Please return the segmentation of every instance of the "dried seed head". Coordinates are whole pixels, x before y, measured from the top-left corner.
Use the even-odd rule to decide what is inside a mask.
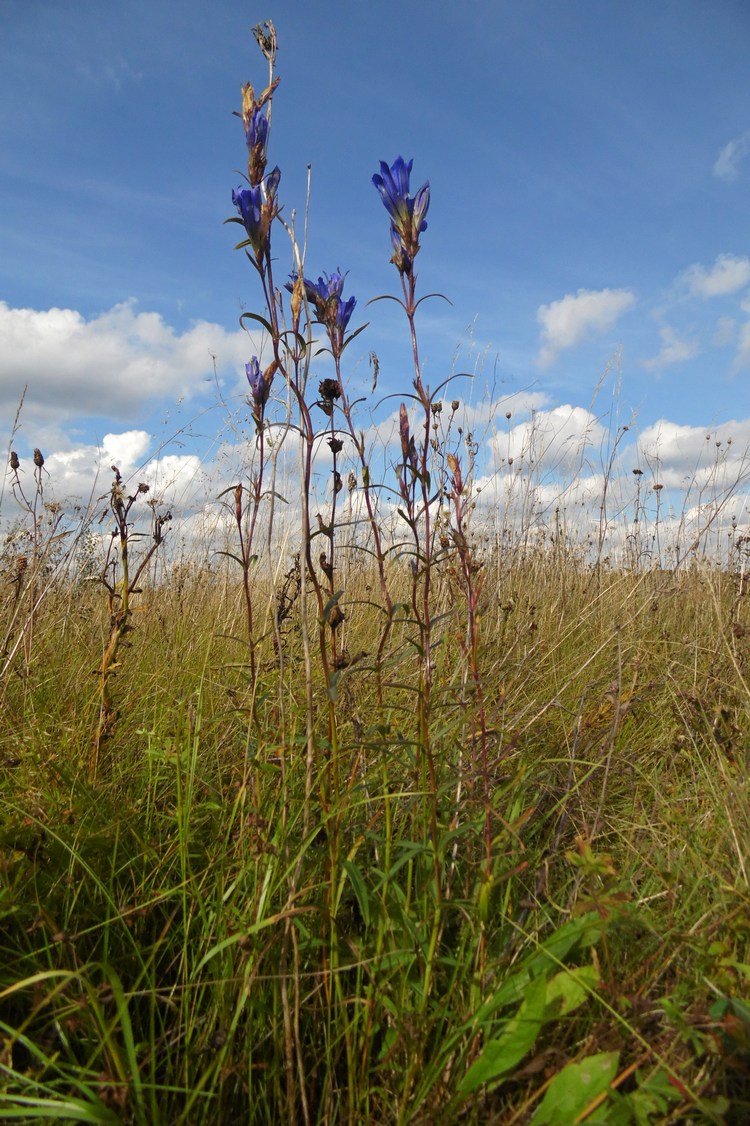
[[[337,379],[327,378],[320,382],[319,387],[319,393],[324,401],[332,402],[340,398],[341,390]]]
[[[33,460],[35,465],[39,468],[43,467],[45,460],[39,448],[34,448],[33,455]]]
[[[13,450],[10,454],[10,468],[15,471],[19,470],[20,462],[17,453]]]
[[[331,417],[333,413],[333,403],[341,396],[341,389],[336,379],[326,378],[319,383],[319,392],[321,399],[318,405],[327,416]]]

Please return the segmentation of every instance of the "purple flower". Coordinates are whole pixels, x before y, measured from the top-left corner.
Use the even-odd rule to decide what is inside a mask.
[[[261,248],[262,240],[262,214],[263,200],[261,187],[259,186],[242,187],[232,191],[232,200],[240,215],[248,236],[256,252]]]
[[[402,274],[411,274],[414,259],[419,249],[419,236],[427,228],[426,215],[429,208],[430,196],[429,182],[425,182],[412,199],[409,194],[409,183],[413,160],[406,162],[399,155],[390,168],[385,161],[380,163],[380,174],[373,175],[372,179],[391,218],[391,237],[394,250],[392,260]]]
[[[249,363],[245,365],[247,379],[250,386],[251,394],[254,405],[260,411],[267,401],[270,389],[265,380],[263,374],[260,369],[258,357],[253,356]]]
[[[269,88],[257,100],[252,85],[248,83],[242,88],[242,109],[241,113],[248,152],[248,178],[251,185],[256,186],[262,182],[267,161],[268,119],[267,114],[263,112],[263,106],[272,96],[273,88]]]
[[[257,264],[262,267],[264,256],[269,247],[271,222],[278,213],[277,192],[280,179],[280,171],[277,166],[267,177],[265,188],[261,184],[238,188],[232,192],[232,199],[239,214],[255,253]]]
[[[330,275],[325,273],[315,282],[303,277],[304,290],[308,301],[315,310],[317,319],[326,326],[334,355],[340,355],[343,350],[344,335],[356,304],[356,298],[350,297],[346,302],[341,298],[346,275],[337,270]],[[286,288],[292,293],[298,274],[292,274],[290,282],[286,283]]]
[[[251,154],[255,151],[265,154],[268,132],[268,123],[266,115],[260,109],[254,108],[245,122],[245,136],[248,149]]]

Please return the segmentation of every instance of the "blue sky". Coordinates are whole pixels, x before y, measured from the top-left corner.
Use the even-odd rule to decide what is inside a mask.
[[[593,427],[616,401],[620,420],[628,423],[631,464],[661,440],[660,460],[681,473],[694,464],[708,430],[744,450],[750,442],[750,259],[748,205],[750,182],[750,7],[745,0],[631,0],[626,5],[583,0],[473,0],[464,3],[277,0],[272,8],[192,0],[125,0],[118,6],[83,0],[0,0],[0,395],[6,436],[24,386],[28,387],[15,444],[21,456],[42,445],[62,484],[80,490],[102,444],[104,456],[145,460],[177,427],[194,423],[170,456],[209,460],[220,421],[213,378],[213,359],[227,408],[240,408],[248,343],[237,327],[241,310],[259,310],[257,279],[234,245],[237,228],[223,226],[246,158],[237,109],[242,82],[265,85],[266,67],[249,32],[254,23],[271,17],[281,41],[269,161],[281,167],[285,217],[304,208],[306,165],[313,166],[307,273],[348,269],[347,290],[359,298],[354,323],[371,323],[347,354],[353,380],[368,378],[367,355],[379,353],[382,393],[403,391],[409,384],[407,340],[395,306],[365,302],[396,287],[386,216],[370,180],[381,159],[414,157],[413,187],[429,178],[432,204],[418,264],[422,292],[440,290],[453,302],[425,305],[420,334],[427,381],[438,385],[455,366],[477,372],[472,397],[513,395],[514,417],[502,441],[519,449],[532,405],[546,427]]]

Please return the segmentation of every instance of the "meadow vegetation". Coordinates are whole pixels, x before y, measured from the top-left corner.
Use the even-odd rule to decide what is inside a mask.
[[[413,385],[398,413],[396,454],[368,449],[348,394],[344,358],[354,306],[339,272],[309,281],[294,237],[287,298],[274,279],[270,231],[282,231],[278,169],[266,174],[269,110],[275,90],[273,26],[256,32],[271,75],[263,94],[242,89],[249,180],[235,195],[244,251],[261,287],[267,358],[247,364],[253,435],[245,473],[222,492],[227,540],[211,552],[162,565],[171,517],[139,480],[126,481],[117,468],[101,508],[79,512],[46,498],[51,485],[41,452],[32,469],[11,459],[3,505],[16,505],[0,559],[0,1118],[155,1124],[285,1123],[743,1123],[750,1114],[750,693],[750,602],[739,533],[731,557],[710,556],[700,541],[667,571],[642,553],[615,555],[552,519],[543,538],[477,508],[474,437],[457,426],[452,387],[427,388],[419,362],[415,260],[429,204],[429,186],[409,195],[410,162],[383,166],[375,182],[388,211],[401,304],[414,357]],[[299,526],[294,542],[274,539],[275,510],[284,503],[275,461],[284,442],[298,458]],[[657,521],[636,531],[651,544],[660,532]]]

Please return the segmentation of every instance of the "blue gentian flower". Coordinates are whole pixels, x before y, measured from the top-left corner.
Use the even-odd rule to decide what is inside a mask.
[[[261,184],[238,188],[232,192],[232,199],[237,209],[254,250],[257,263],[262,268],[265,253],[269,247],[271,222],[278,213],[277,192],[281,174],[277,166],[267,177],[265,188]]]
[[[232,191],[232,200],[239,213],[246,230],[248,236],[257,254],[262,248],[262,219],[263,199],[261,187],[257,186],[243,187]]]
[[[326,326],[334,355],[340,355],[343,350],[344,335],[356,304],[356,298],[350,297],[346,302],[341,298],[346,275],[337,270],[330,275],[325,273],[315,282],[303,277],[303,284],[307,300],[315,310],[317,319]],[[286,283],[286,289],[292,292],[298,275],[292,273],[290,282]]]
[[[253,356],[250,361],[245,366],[247,379],[250,386],[251,394],[254,405],[259,412],[267,401],[270,389],[265,380],[260,368],[258,357]]]
[[[392,260],[403,275],[412,273],[414,259],[419,249],[419,236],[427,228],[426,215],[429,208],[430,198],[429,181],[425,182],[412,200],[409,194],[409,183],[413,160],[406,161],[399,155],[390,168],[386,162],[380,162],[380,174],[374,174],[372,179],[391,218],[391,237],[394,250]]]
[[[242,110],[240,115],[243,122],[248,153],[248,178],[251,185],[255,186],[260,184],[264,178],[267,159],[268,123],[267,114],[263,112],[263,106],[273,93],[272,87],[257,99],[252,85],[248,82],[242,89]]]
[[[268,121],[266,115],[260,110],[255,107],[245,123],[245,135],[247,147],[251,154],[255,150],[260,149],[265,155],[265,150],[268,132]]]

